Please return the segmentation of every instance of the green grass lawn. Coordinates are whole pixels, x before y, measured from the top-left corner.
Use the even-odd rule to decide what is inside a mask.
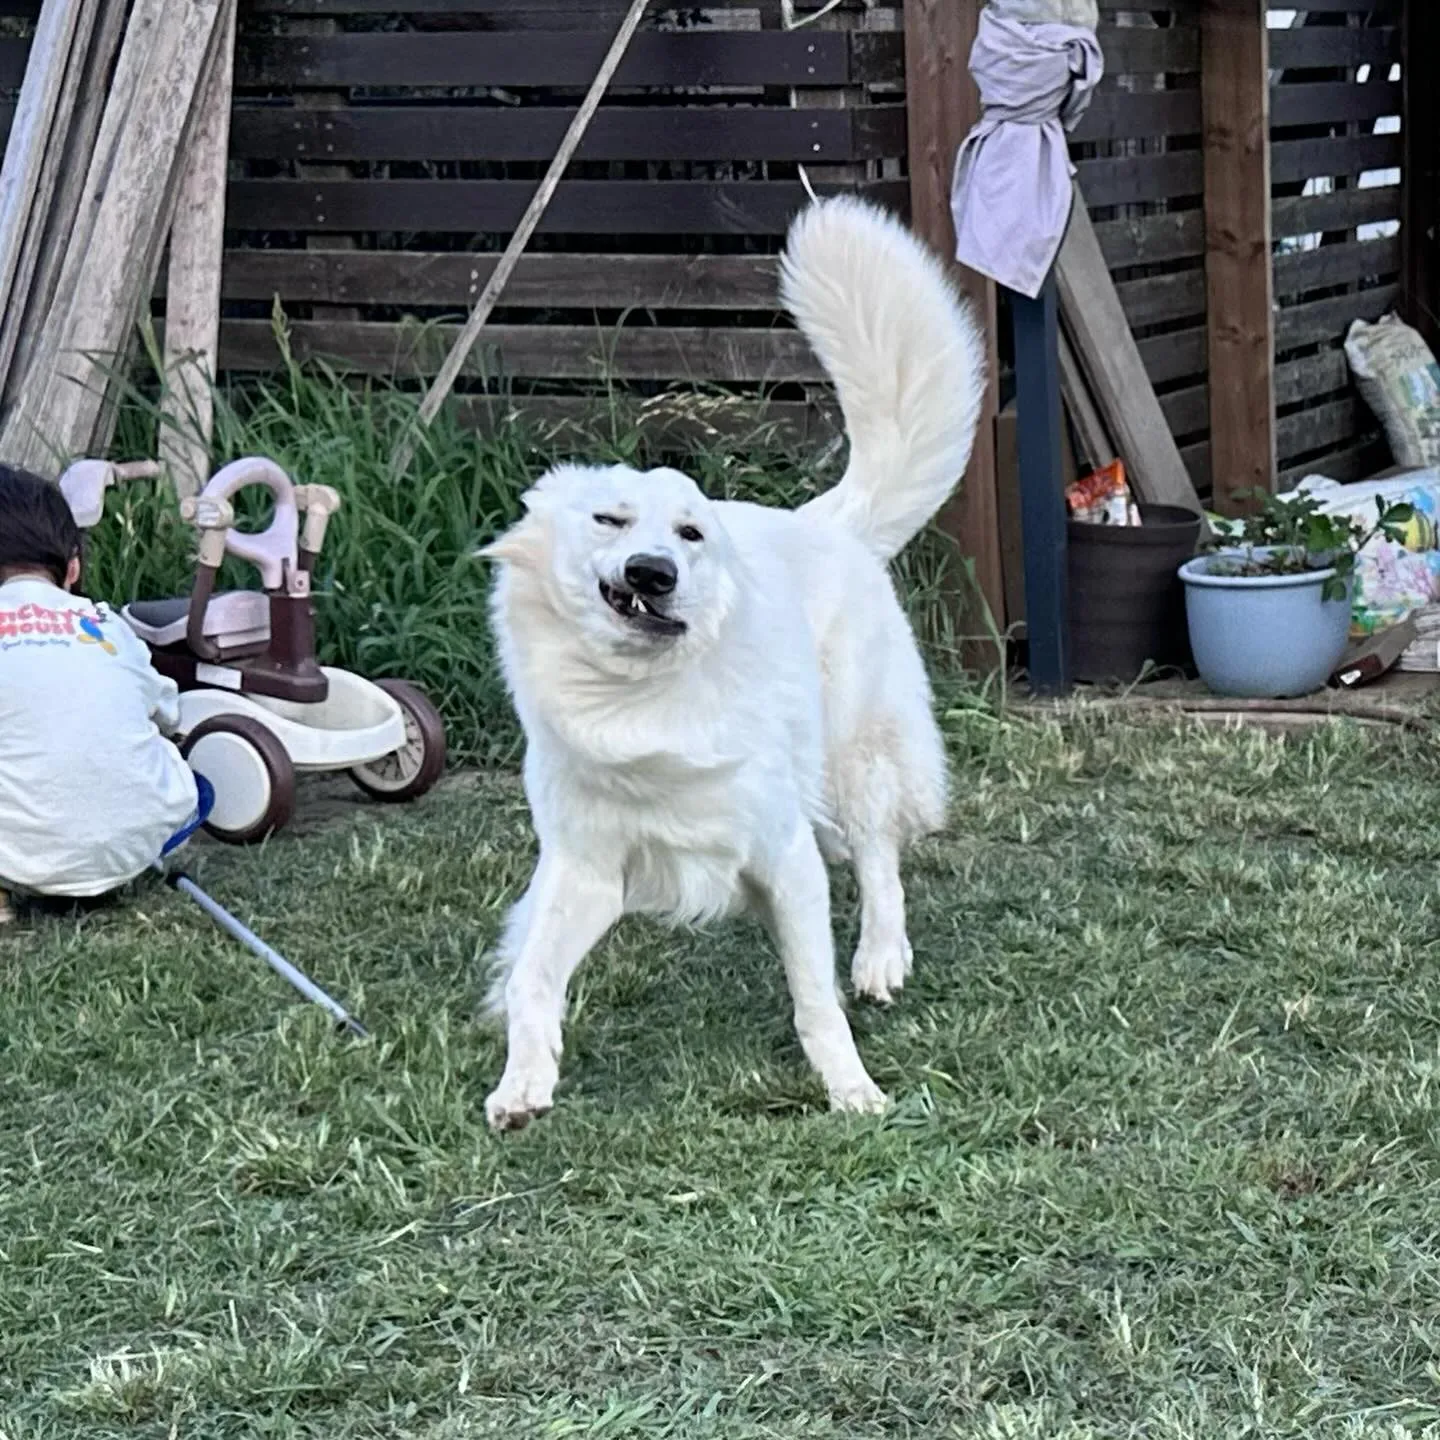
[[[864,1057],[898,1102],[884,1121],[831,1119],[793,1041],[779,965],[747,924],[690,936],[629,924],[580,973],[557,1111],[503,1142],[484,1131],[480,1104],[500,1069],[499,1040],[474,1022],[478,961],[526,874],[531,846],[514,778],[462,775],[411,810],[358,807],[255,852],[202,851],[200,881],[363,1014],[374,1040],[347,1043],[180,897],[150,889],[120,910],[26,925],[0,940],[0,1428],[5,1440],[84,1437],[804,1437],[1393,1436],[1440,1424],[1440,987],[1436,983],[1440,793],[1432,744],[1332,729],[1303,742],[1085,721],[1067,729],[1001,720],[977,710],[951,714],[957,793],[950,830],[914,854],[909,870],[917,975],[896,1006],[854,1015]],[[836,926],[847,957],[857,909],[849,877],[837,879]]]

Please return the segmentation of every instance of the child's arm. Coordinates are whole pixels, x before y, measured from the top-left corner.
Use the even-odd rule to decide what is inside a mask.
[[[163,734],[168,736],[177,729],[180,718],[179,691],[175,682],[159,673],[151,662],[149,650],[124,621],[107,628],[127,667],[136,675],[141,686],[147,712]]]

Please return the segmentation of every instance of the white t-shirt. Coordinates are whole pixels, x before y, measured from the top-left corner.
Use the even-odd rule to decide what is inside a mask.
[[[178,723],[178,688],[152,668],[147,649],[117,613],[38,578],[21,577],[0,585],[0,886],[75,899],[101,894],[134,878],[157,859],[166,841],[192,818],[198,802],[195,779],[175,746],[161,735]]]

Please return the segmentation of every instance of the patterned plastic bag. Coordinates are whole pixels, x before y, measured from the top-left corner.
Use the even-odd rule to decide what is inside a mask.
[[[1419,333],[1392,314],[1375,323],[1356,320],[1348,332],[1344,348],[1357,387],[1384,429],[1396,464],[1414,466],[1440,465],[1440,369],[1433,354]]]

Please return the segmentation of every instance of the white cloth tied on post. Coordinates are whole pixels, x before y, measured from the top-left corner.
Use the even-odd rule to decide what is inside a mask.
[[[981,15],[968,67],[980,90],[983,114],[959,149],[951,192],[956,238],[956,257],[961,263],[1032,299],[1038,296],[1062,243],[1072,204],[1074,170],[1068,156],[1067,135],[1083,115],[1103,72],[1103,54],[1091,28],[1063,23],[1028,23],[1006,18],[987,8]]]

